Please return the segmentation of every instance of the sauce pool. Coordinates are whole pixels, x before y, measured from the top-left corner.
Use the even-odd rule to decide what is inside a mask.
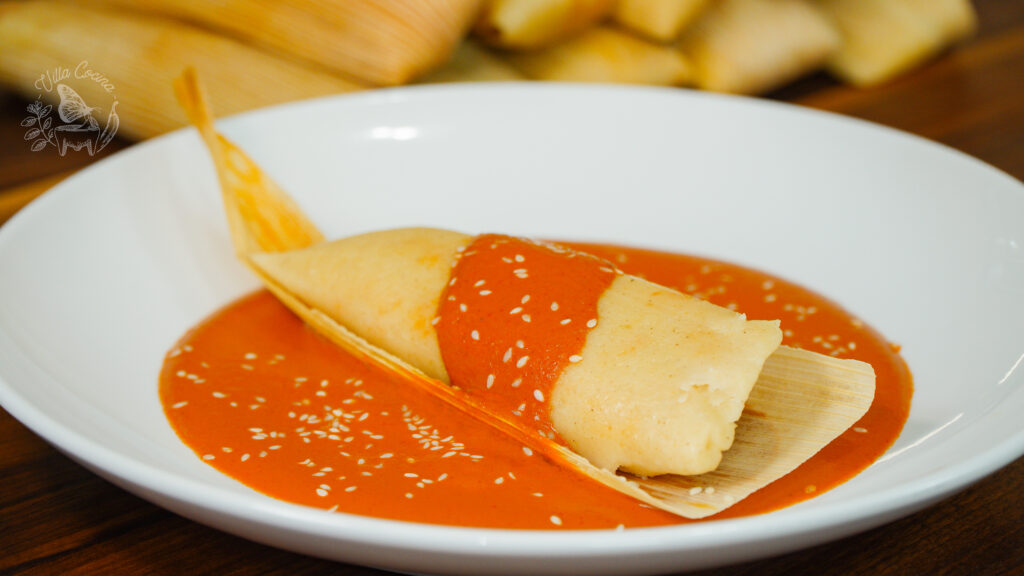
[[[377,517],[440,524],[502,528],[581,529],[652,526],[693,522],[645,505],[562,467],[397,377],[349,355],[310,330],[265,290],[223,308],[184,336],[168,354],[160,377],[160,395],[167,418],[184,443],[208,464],[257,491],[279,499],[320,508]],[[910,373],[895,349],[876,332],[822,296],[759,271],[697,257],[604,245],[568,244],[614,263],[619,269],[745,313],[750,319],[780,319],[786,345],[871,363],[876,371],[876,396],[867,414],[844,434],[795,471],[709,519],[759,514],[799,502],[840,484],[876,460],[897,438],[908,415],[912,388]]]

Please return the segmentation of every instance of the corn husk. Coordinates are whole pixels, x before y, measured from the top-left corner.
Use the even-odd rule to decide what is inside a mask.
[[[692,23],[709,4],[709,0],[619,0],[613,13],[613,20],[624,27],[655,41],[668,42],[676,39],[687,26]]]
[[[416,78],[446,61],[466,32],[479,10],[480,0],[452,0],[434,1],[412,0],[84,0],[89,3],[114,5],[128,9],[149,12],[186,20],[280,54],[297,58],[366,83],[381,85],[399,85]]]
[[[615,0],[489,0],[485,4],[481,14],[474,27],[474,33],[487,44],[508,49],[533,49],[545,47],[570,36],[594,24],[608,15],[614,6]]]
[[[843,360],[782,346],[769,357],[737,427],[735,442],[716,471],[695,477],[662,476],[645,479],[598,468],[569,449],[500,416],[469,395],[428,376],[406,362],[370,344],[292,294],[261,272],[251,259],[258,253],[304,248],[322,240],[322,236],[296,206],[242,151],[217,133],[193,72],[177,85],[180,100],[199,129],[218,171],[232,238],[238,254],[281,301],[316,330],[346,350],[405,377],[410,386],[418,386],[473,417],[495,427],[567,467],[648,504],[688,518],[699,518],[714,514],[791,471],[856,422],[869,409],[874,393],[874,373],[869,365],[854,360]]]
[[[512,81],[525,80],[526,77],[501,58],[472,40],[465,40],[446,64],[419,80],[420,83],[478,82]]]
[[[214,104],[228,114],[299,99],[354,91],[364,87],[337,76],[282,59],[226,38],[175,21],[101,9],[83,8],[53,1],[0,4],[0,83],[32,99],[41,94],[36,82],[42,74],[63,68],[71,71],[71,77],[65,80],[89,106],[105,107],[96,113],[106,118],[115,107],[110,101],[116,97],[116,116],[120,119],[118,134],[131,139],[147,138],[186,125],[186,119],[168,87],[185,66],[193,65],[205,74],[218,95]],[[104,75],[114,87],[109,93],[101,83],[76,77],[74,72],[83,61],[87,68]],[[60,103],[57,90],[42,91],[42,96],[55,107]]]
[[[839,47],[840,37],[832,24],[815,5],[803,0],[722,0],[713,4],[681,38],[680,46],[694,64],[697,85],[704,89],[723,92],[757,94],[771,90],[821,67]]]
[[[598,26],[589,29],[563,42],[545,49],[527,52],[507,54],[508,61],[531,79],[557,81],[630,83],[672,86],[688,84],[691,79],[691,69],[684,55],[674,48],[651,43],[610,27]]]
[[[829,59],[828,68],[831,73],[844,81],[861,86],[869,86],[887,81],[932,57],[951,44],[970,36],[977,27],[977,17],[969,0],[820,0],[820,6],[835,22],[843,38],[842,47]]]

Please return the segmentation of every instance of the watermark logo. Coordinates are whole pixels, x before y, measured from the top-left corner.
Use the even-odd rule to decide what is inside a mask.
[[[20,122],[26,130],[24,139],[31,142],[30,148],[34,153],[53,146],[61,156],[65,156],[69,149],[76,152],[84,150],[91,156],[105,148],[115,136],[119,125],[119,119],[116,112],[117,99],[114,93],[114,86],[109,79],[91,69],[87,61],[83,61],[73,69],[58,67],[41,75],[34,83],[40,94],[27,108],[29,115]],[[96,82],[110,98],[105,124],[101,127],[97,116],[102,118],[103,108],[89,105],[73,87],[74,81]],[[56,110],[45,101],[58,101]]]

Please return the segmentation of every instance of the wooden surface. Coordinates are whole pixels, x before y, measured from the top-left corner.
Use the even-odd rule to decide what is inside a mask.
[[[376,570],[322,561],[251,543],[188,521],[137,498],[96,477],[51,448],[0,409],[0,573],[7,574],[376,574]],[[774,94],[773,98],[856,116],[919,134],[962,150],[1024,180],[1024,0],[978,0],[982,26],[978,36],[962,48],[889,85],[867,91],[840,87],[823,75],[813,76]],[[1024,462],[1022,458],[966,491],[920,513],[860,535],[783,556],[699,573],[726,576],[792,574],[848,575],[943,574],[1024,575]],[[81,151],[62,158],[52,151],[30,152],[20,124],[27,102],[0,92],[0,207],[11,211],[37,192],[39,179],[68,173],[94,160]],[[118,141],[104,152],[129,145]],[[1,189],[29,184],[11,192]]]

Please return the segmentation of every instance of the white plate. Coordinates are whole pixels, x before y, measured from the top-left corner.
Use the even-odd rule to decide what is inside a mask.
[[[122,487],[189,518],[254,540],[313,555],[398,570],[456,573],[650,573],[706,567],[790,551],[863,530],[910,513],[962,488],[1024,454],[1024,369],[1024,186],[970,157],[919,139],[856,121],[777,104],[672,90],[571,86],[509,85],[402,89],[320,100],[252,113],[223,122],[223,128],[272,174],[331,236],[412,224],[623,243],[693,252],[761,267],[829,295],[900,343],[917,382],[913,408],[903,434],[885,457],[855,479],[813,500],[765,516],[628,531],[544,532],[449,528],[326,513],[262,497],[207,467],[180,443],[161,414],[156,381],[164,351],[197,320],[258,285],[233,258],[211,165],[194,132],[180,132],[135,146],[72,177],[23,211],[0,231],[0,402],[17,418],[67,454]]]

